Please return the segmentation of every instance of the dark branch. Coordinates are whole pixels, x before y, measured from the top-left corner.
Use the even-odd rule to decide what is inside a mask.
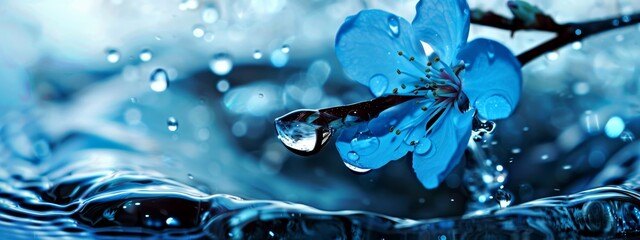
[[[549,15],[541,14],[537,14],[534,22],[530,23],[526,23],[516,18],[512,19],[494,13],[490,11],[486,12],[474,9],[471,18],[471,22],[476,24],[508,30],[513,33],[523,30],[536,30],[540,31],[553,32],[557,34],[554,38],[519,55],[518,60],[524,65],[534,59],[546,53],[557,49],[563,46],[583,39],[590,36],[606,31],[635,24],[640,23],[640,13],[601,20],[578,23],[557,24]]]

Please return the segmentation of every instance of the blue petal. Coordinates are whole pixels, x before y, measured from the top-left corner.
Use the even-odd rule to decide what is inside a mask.
[[[349,77],[369,87],[374,95],[379,96],[389,94],[402,83],[407,83],[414,79],[405,74],[397,75],[397,70],[419,76],[423,75],[422,70],[416,67],[415,62],[425,63],[426,59],[423,49],[419,41],[415,39],[412,27],[405,19],[381,10],[366,10],[346,19],[338,31],[335,44],[337,57]],[[414,63],[408,60],[411,55],[415,58]],[[403,56],[399,56],[398,51],[403,51]]]
[[[418,39],[429,44],[434,50],[447,64],[451,63],[458,49],[466,43],[469,31],[470,20],[469,7],[466,0],[420,0],[416,6],[416,15],[412,23],[412,25],[417,35]]]
[[[473,112],[469,111],[463,114],[458,111],[457,108],[450,108],[440,117],[444,118],[434,130],[427,137],[420,140],[413,153],[413,167],[419,180],[426,188],[431,189],[435,188],[450,172],[459,162],[470,138]]]
[[[343,160],[352,165],[362,168],[375,169],[381,167],[390,161],[399,159],[412,149],[408,136],[417,125],[426,118],[425,114],[415,102],[410,100],[383,111],[379,116],[367,122],[362,123],[343,129],[340,133],[336,142],[336,146]],[[396,134],[396,130],[400,130],[400,134]],[[394,128],[390,131],[392,125]]]
[[[520,97],[522,81],[521,65],[511,51],[501,44],[492,40],[484,39],[476,39],[466,45],[458,55],[458,59],[463,60],[468,65],[462,78],[462,91],[466,94],[469,99],[471,106],[476,108],[480,116],[488,120],[500,119],[508,117],[513,111],[517,105]]]

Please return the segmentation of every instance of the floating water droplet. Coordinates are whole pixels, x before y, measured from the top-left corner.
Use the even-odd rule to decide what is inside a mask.
[[[388,19],[388,24],[391,35],[395,37],[398,37],[400,29],[399,28],[399,21],[397,16],[390,16]]]
[[[372,170],[370,169],[362,168],[354,166],[346,162],[343,162],[348,169],[354,172],[359,173],[366,173]],[[349,151],[348,156],[351,160],[352,157],[356,159],[354,160],[351,161],[354,161],[360,158],[359,157],[357,154],[358,153],[350,152]]]
[[[212,42],[215,38],[215,34],[214,34],[211,32],[206,32],[204,36],[204,40],[207,42]]]
[[[121,56],[119,52],[115,49],[108,49],[106,52],[106,58],[108,62],[112,63],[116,63],[120,60],[120,56]]]
[[[625,128],[625,123],[620,117],[614,116],[609,119],[605,125],[604,130],[605,134],[610,138],[617,138],[621,135]]]
[[[577,95],[584,95],[590,92],[590,85],[586,82],[576,82],[573,86],[573,92]]]
[[[144,49],[140,52],[139,57],[139,59],[144,62],[147,62],[151,60],[152,58],[152,52],[148,49]]]
[[[501,165],[497,165],[496,168],[497,171],[502,172],[504,169],[505,168]]]
[[[549,159],[549,155],[547,154],[543,154],[540,158],[542,159],[540,160],[545,160]]]
[[[371,154],[377,150],[378,150],[380,143],[379,139],[366,133],[361,133],[352,139],[352,140],[350,144],[351,148],[357,153],[363,156],[366,156]]]
[[[573,167],[570,165],[565,165],[561,168],[564,170],[569,170]]]
[[[511,204],[512,200],[512,194],[505,190],[501,189],[498,189],[496,193],[494,197],[494,198],[498,203],[501,208],[505,208],[509,206]]]
[[[331,135],[331,130],[327,127],[316,125],[311,123],[303,122],[307,119],[312,120],[319,118],[319,112],[311,110],[299,110],[290,113],[275,120],[275,125],[279,140],[290,150],[295,153],[301,155],[309,155],[317,152],[326,145]]]
[[[150,78],[150,89],[156,92],[162,92],[166,90],[169,86],[169,78],[168,74],[164,69],[160,68],[154,70],[151,75]]]
[[[622,21],[625,23],[627,23],[631,21],[631,17],[628,15],[624,15],[626,16],[622,16]]]
[[[432,144],[430,140],[426,138],[422,138],[418,143],[415,148],[414,152],[417,154],[423,155],[427,153],[431,150],[432,146]]]
[[[225,79],[223,79],[217,82],[216,87],[218,91],[223,93],[229,90],[230,86],[229,82]]]
[[[263,93],[259,93],[258,96],[260,98],[264,98],[264,94]]]
[[[275,51],[271,52],[270,59],[271,64],[275,67],[278,68],[284,67],[288,62],[289,58],[289,55],[285,53],[280,50],[273,50]]]
[[[202,13],[202,18],[203,22],[211,24],[211,23],[215,23],[219,18],[219,13],[217,9],[213,7],[208,7],[204,9]]]
[[[546,54],[546,58],[551,61],[556,61],[559,57],[559,53],[556,51],[552,51]]]
[[[514,148],[510,151],[514,154],[519,154],[521,151],[521,149],[519,148]]]
[[[440,235],[438,238],[438,240],[447,240],[447,239],[446,235]],[[465,11],[469,11],[467,10],[465,9]]]
[[[580,29],[576,29],[574,32],[574,33],[576,36],[580,36],[582,34],[582,30]]]
[[[167,129],[172,132],[176,131],[177,130],[179,125],[177,120],[173,117],[169,117],[167,120]]]
[[[179,222],[175,219],[171,217],[170,217],[166,219],[165,223],[169,226],[179,226]]]
[[[233,63],[232,59],[230,55],[225,53],[218,53],[213,56],[209,62],[209,66],[213,73],[220,76],[226,75],[231,71],[233,67]]]
[[[253,58],[257,60],[262,58],[263,55],[261,51],[259,50],[255,50],[253,54]]]
[[[374,96],[379,97],[383,95],[386,90],[388,85],[388,81],[386,77],[385,76],[380,74],[373,75],[369,82],[369,87],[371,91]]]
[[[290,46],[286,44],[281,47],[281,52],[287,54],[290,52]]]
[[[194,37],[198,38],[202,38],[205,34],[205,30],[203,26],[199,25],[195,25],[193,28],[192,33]]]
[[[577,41],[572,44],[572,48],[575,50],[580,50],[582,47],[582,43],[583,42]]]

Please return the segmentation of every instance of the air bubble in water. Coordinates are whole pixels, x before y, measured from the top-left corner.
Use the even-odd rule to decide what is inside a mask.
[[[148,49],[144,49],[140,52],[139,57],[139,59],[144,62],[147,62],[151,60],[152,58],[152,52]]]
[[[216,74],[217,75],[222,76],[226,75],[231,71],[233,67],[233,63],[232,59],[230,55],[225,53],[218,53],[213,56],[209,62],[209,66],[212,72]]]
[[[154,70],[151,75],[150,78],[150,89],[156,92],[162,92],[166,90],[169,86],[169,78],[168,74],[164,69],[160,68]]]
[[[106,56],[107,61],[111,63],[116,63],[120,60],[120,56],[121,56],[118,50],[114,49],[108,49],[106,52],[107,55]]]
[[[173,117],[169,117],[167,120],[167,129],[172,132],[176,131],[177,130],[179,125],[177,120]]]
[[[348,169],[354,172],[359,173],[366,173],[370,171],[371,171],[371,169],[361,168],[354,166],[346,162],[343,162]],[[358,158],[356,153],[352,152],[351,151],[348,155],[352,153]],[[350,156],[347,157],[351,158]]]
[[[501,208],[505,208],[509,206],[511,204],[512,200],[512,194],[507,191],[502,189],[498,189],[496,193],[494,199],[497,201]]]

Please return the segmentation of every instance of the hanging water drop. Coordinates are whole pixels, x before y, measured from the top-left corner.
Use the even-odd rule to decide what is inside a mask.
[[[232,59],[230,55],[225,53],[218,53],[213,56],[209,62],[209,66],[212,72],[216,74],[217,75],[222,76],[226,75],[231,71],[233,67],[233,63]]]
[[[325,146],[332,133],[328,127],[311,123],[320,117],[320,112],[313,110],[299,110],[290,113],[275,120],[275,126],[278,138],[290,151],[300,155],[310,155],[316,153]]]
[[[150,89],[156,92],[162,92],[166,90],[169,86],[169,78],[168,74],[164,69],[160,68],[154,70],[151,75],[150,78]]]
[[[388,85],[388,81],[386,77],[385,76],[380,74],[375,74],[377,75],[372,76],[369,82],[369,87],[371,91],[374,96],[379,97],[383,95],[386,90]]]
[[[179,125],[177,120],[173,117],[169,117],[167,120],[167,127],[169,131],[173,132],[177,130]]]
[[[117,63],[120,59],[120,52],[115,49],[108,49],[106,52],[107,55],[106,56],[107,61],[111,63]]]
[[[140,52],[139,57],[139,59],[144,62],[147,62],[151,60],[152,58],[152,52],[148,49],[144,49]]]
[[[356,173],[366,173],[370,171],[371,171],[371,169],[361,168],[354,166],[346,162],[343,162],[348,169]],[[357,154],[354,153],[357,159],[358,158],[360,157],[357,157]],[[349,152],[352,153],[354,152]]]
[[[505,208],[509,206],[511,204],[512,200],[512,194],[507,191],[502,189],[498,189],[494,197],[494,198],[498,203],[500,207],[501,208]]]
[[[391,35],[395,37],[398,37],[399,33],[399,21],[397,17],[398,16],[390,16],[388,19],[388,24]]]

